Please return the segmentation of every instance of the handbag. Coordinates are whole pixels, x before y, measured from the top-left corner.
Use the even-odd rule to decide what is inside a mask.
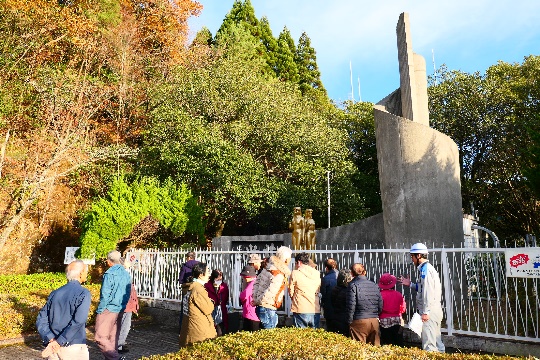
[[[220,305],[216,305],[213,311],[212,312],[212,317],[214,321],[215,325],[217,325],[223,322],[223,317],[222,310]]]

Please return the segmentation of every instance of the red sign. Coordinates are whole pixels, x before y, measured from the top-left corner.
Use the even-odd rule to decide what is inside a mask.
[[[529,260],[529,256],[526,254],[518,254],[510,258],[510,265],[513,267],[519,267],[519,266],[527,264]]]

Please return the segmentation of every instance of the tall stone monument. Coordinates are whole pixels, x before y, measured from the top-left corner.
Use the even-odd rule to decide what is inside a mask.
[[[383,213],[385,244],[389,245],[402,244],[408,245],[418,242],[424,242],[431,246],[459,246],[463,240],[459,155],[457,145],[447,136],[429,127],[429,119],[426,72],[426,65],[423,56],[413,53],[408,13],[401,13],[396,29],[400,78],[400,88],[381,100],[374,108],[378,164]]]

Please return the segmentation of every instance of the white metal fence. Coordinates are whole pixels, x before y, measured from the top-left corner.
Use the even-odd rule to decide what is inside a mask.
[[[538,279],[516,278],[506,277],[504,249],[468,248],[432,249],[428,258],[439,272],[443,289],[443,307],[445,314],[443,328],[449,335],[460,334],[540,342],[539,326],[540,314],[539,286]],[[185,252],[154,250],[132,250],[127,256],[134,260],[134,265],[130,268],[139,296],[163,300],[180,301],[179,272],[185,257]],[[365,264],[370,279],[377,281],[382,273],[389,272],[395,275],[410,274],[413,281],[416,277],[416,270],[411,263],[408,249],[326,249],[306,252],[313,254],[319,270],[323,272],[325,259],[332,258],[338,262],[340,268],[348,268],[357,261]],[[240,309],[238,296],[240,292],[241,280],[239,274],[253,251],[202,251],[197,251],[197,260],[208,263],[210,268],[222,270],[230,291],[230,306]],[[415,293],[399,285],[396,289],[402,291],[408,304],[406,319],[415,311]],[[275,248],[257,252],[263,257],[273,255]],[[291,301],[286,295],[284,310],[288,315]]]

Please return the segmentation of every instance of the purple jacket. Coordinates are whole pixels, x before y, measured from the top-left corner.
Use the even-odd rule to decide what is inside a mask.
[[[251,305],[253,288],[255,281],[254,279],[253,281],[249,282],[245,290],[240,293],[240,302],[242,303],[243,311],[242,316],[247,319],[255,321],[259,321],[255,311],[255,307]]]
[[[196,260],[190,260],[188,261],[182,265],[181,270],[179,276],[179,281],[182,285],[183,284],[187,282],[189,277],[191,276],[193,267],[200,262]]]

